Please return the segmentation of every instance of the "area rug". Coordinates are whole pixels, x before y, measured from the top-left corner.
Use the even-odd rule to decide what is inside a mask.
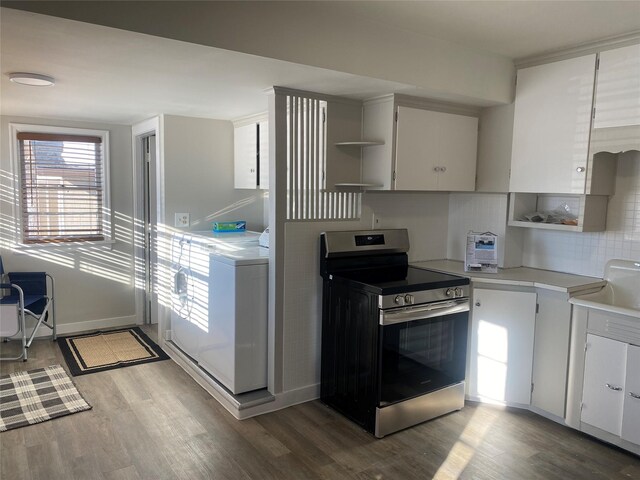
[[[76,376],[135,365],[169,359],[168,355],[139,328],[135,327],[126,329],[98,332],[59,338],[58,343],[72,375]]]
[[[22,427],[46,421],[63,416],[87,410],[92,408],[79,393],[72,381],[60,365],[55,365],[47,367],[0,376],[0,432]]]

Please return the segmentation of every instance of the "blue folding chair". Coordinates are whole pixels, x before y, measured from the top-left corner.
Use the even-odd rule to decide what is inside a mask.
[[[30,346],[40,326],[43,325],[52,330],[52,340],[56,341],[56,329],[54,309],[54,280],[52,276],[44,272],[9,272],[5,275],[1,256],[0,258],[0,336],[4,341],[8,341],[10,337],[14,337],[19,335],[22,343],[20,356],[14,357],[8,357],[0,356],[0,360],[20,360],[27,361],[27,350]],[[36,323],[30,335],[27,338],[26,323],[27,315],[36,319]],[[2,295],[8,291],[8,295]],[[8,276],[8,282],[5,281]]]

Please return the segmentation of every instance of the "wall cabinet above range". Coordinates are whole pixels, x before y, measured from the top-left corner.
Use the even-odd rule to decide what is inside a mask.
[[[363,137],[384,140],[384,145],[370,147],[363,151],[362,172],[363,182],[381,185],[380,190],[421,191],[474,191],[475,185],[479,110],[463,107],[425,101],[399,95],[365,101],[363,112]]]

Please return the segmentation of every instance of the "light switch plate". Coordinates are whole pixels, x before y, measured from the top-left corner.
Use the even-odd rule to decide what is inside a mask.
[[[188,213],[175,213],[175,227],[182,228],[186,228],[190,226],[190,214]]]

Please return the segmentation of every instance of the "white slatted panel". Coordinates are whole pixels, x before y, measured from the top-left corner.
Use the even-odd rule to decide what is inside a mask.
[[[288,170],[287,187],[288,191],[287,206],[287,220],[305,221],[350,220],[359,219],[361,208],[361,193],[325,191],[324,175],[326,163],[326,123],[327,101],[290,95],[287,98],[287,162]]]

